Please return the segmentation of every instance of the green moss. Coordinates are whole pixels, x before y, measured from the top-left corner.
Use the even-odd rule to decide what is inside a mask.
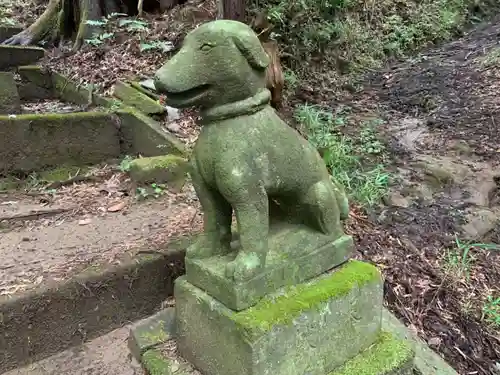
[[[383,375],[400,373],[396,370],[405,370],[410,371],[410,363],[414,356],[414,351],[405,341],[397,339],[387,332],[381,332],[380,336],[376,343],[362,353],[352,359],[339,369],[329,374],[332,375],[371,375],[376,374]]]
[[[27,114],[17,115],[14,119],[7,116],[0,116],[0,121],[10,121],[14,122],[41,120],[45,120],[47,126],[52,125],[51,121],[59,121],[66,118],[70,121],[70,118],[78,118],[76,119],[85,118],[92,119],[105,118],[107,119],[111,116],[107,113],[101,112],[77,112],[73,113],[59,113],[37,114]],[[60,122],[52,124],[54,126],[61,126]]]
[[[85,170],[89,168],[87,168],[72,165],[60,166],[54,169],[49,170],[41,172],[39,175],[41,180],[49,182],[62,181],[67,180],[78,173],[79,175],[85,174]]]
[[[318,305],[336,297],[341,297],[348,294],[356,285],[362,286],[372,282],[380,280],[380,273],[376,267],[370,264],[358,261],[352,260],[328,276],[316,282],[313,287],[307,284],[286,288],[283,294],[276,298],[266,297],[256,305],[246,310],[234,314],[232,318],[235,322],[245,330],[251,331],[256,329],[267,331],[277,324],[287,324],[297,317],[303,312],[311,309]]]
[[[41,67],[37,65],[24,65],[26,66],[21,66],[17,68],[18,72],[23,71],[40,71],[41,69]]]
[[[123,82],[119,81],[114,85],[114,91],[113,95],[121,100],[128,105],[136,108],[142,112],[149,114],[160,114],[165,112],[166,110],[163,106],[153,99],[142,92],[138,90],[134,87]]]
[[[141,332],[140,336],[141,340],[142,340],[151,344],[155,344],[162,343],[168,340],[170,337],[168,334],[165,329],[165,323],[164,321],[160,321],[157,327],[155,327],[154,331],[149,331]]]
[[[142,363],[144,367],[147,371],[149,375],[167,375],[171,373],[170,368],[170,364],[168,360],[164,358],[160,352],[156,350],[152,349],[145,352],[142,357]]]

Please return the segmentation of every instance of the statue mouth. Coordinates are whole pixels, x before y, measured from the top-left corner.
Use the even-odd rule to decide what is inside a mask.
[[[173,103],[184,103],[188,102],[190,103],[195,103],[205,95],[210,88],[210,84],[201,84],[203,85],[196,86],[190,89],[184,91],[176,92],[168,91],[165,93],[167,98],[167,102],[170,101]]]

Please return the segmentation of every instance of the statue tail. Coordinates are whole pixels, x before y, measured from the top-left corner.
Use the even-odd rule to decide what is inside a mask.
[[[349,214],[349,203],[347,195],[346,195],[344,187],[341,184],[334,182],[332,178],[331,179],[332,183],[335,194],[337,201],[338,206],[341,220],[345,220],[348,218]]]

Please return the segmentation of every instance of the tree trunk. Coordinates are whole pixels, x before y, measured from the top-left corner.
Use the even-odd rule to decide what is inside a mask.
[[[245,22],[246,0],[218,0],[219,3],[222,3],[223,17],[224,19],[237,20],[235,21]]]
[[[137,15],[143,4],[139,7],[138,0],[51,0],[43,14],[31,25],[21,32],[2,42],[2,44],[13,45],[31,45],[36,44],[42,41],[54,42],[64,38],[74,38],[74,50],[80,48],[84,40],[92,37],[94,33],[99,31],[99,27],[87,24],[87,20],[98,20],[113,13],[123,13],[132,16]],[[164,7],[170,8],[180,3],[184,3],[184,0],[144,0],[144,7],[148,6],[148,9]]]

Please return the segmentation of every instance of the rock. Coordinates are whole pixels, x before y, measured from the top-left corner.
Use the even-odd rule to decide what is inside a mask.
[[[43,48],[27,46],[18,46],[0,45],[0,71],[5,70],[12,67],[34,64],[44,57],[45,51]]]
[[[187,161],[185,158],[174,155],[162,155],[164,156],[159,156],[136,159],[130,162],[130,168],[129,173],[132,179],[139,184],[150,183],[164,183],[176,190],[180,190],[184,184],[187,177],[188,166]]]
[[[113,89],[113,96],[114,96],[122,101],[127,105],[131,106],[142,112],[146,114],[163,114],[166,110],[163,106],[145,94],[130,85],[120,81],[118,81],[115,85]]]
[[[457,140],[452,143],[451,148],[456,151],[460,154],[468,155],[472,154],[472,150],[471,148],[465,140]]]
[[[465,179],[470,172],[468,167],[457,163],[446,157],[440,157],[422,156],[417,164],[418,167],[422,169],[425,179],[431,187],[439,189],[449,185],[460,183]]]
[[[496,212],[488,209],[479,209],[479,210],[471,212],[467,215],[467,224],[463,225],[462,228],[466,235],[466,239],[470,240],[481,241],[484,236],[495,228],[500,222],[500,212]]]
[[[167,116],[168,122],[170,122],[178,120],[181,116],[180,110],[169,106],[165,106],[165,108],[167,112]]]
[[[386,198],[387,204],[387,205],[392,206],[407,208],[410,204],[411,203],[409,198],[404,197],[402,194],[396,191],[392,193]]]
[[[20,99],[13,73],[7,72],[0,72],[0,114],[17,114],[21,112]]]

